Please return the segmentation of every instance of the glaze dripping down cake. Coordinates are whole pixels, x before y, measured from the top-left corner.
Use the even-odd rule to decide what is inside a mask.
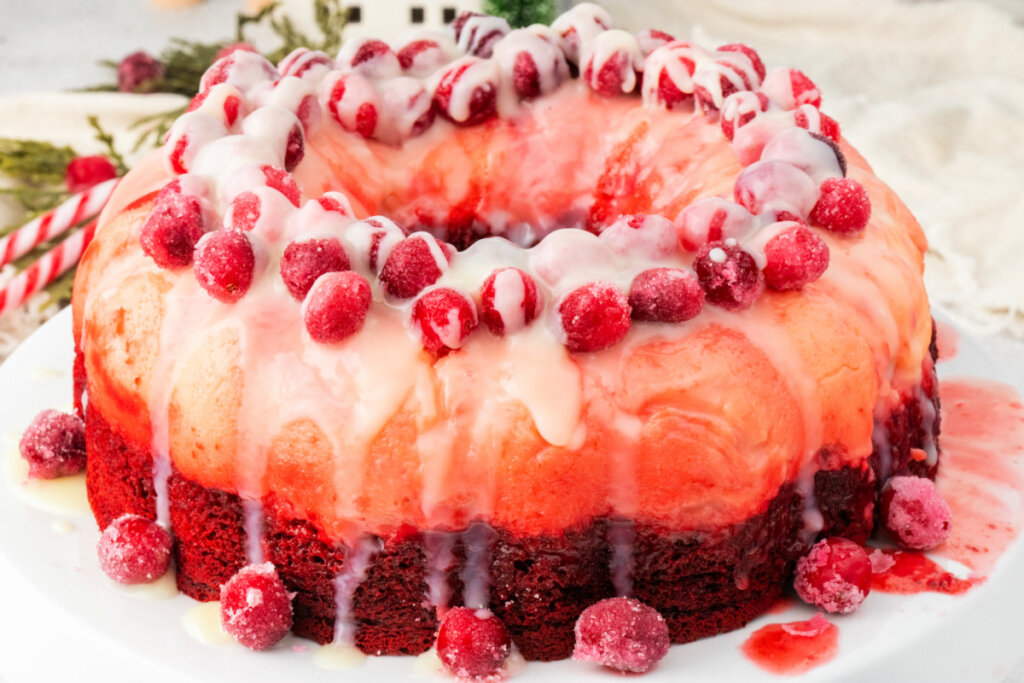
[[[770,608],[791,576],[796,558],[819,535],[863,540],[871,533],[877,493],[893,473],[934,476],[938,463],[933,327],[922,279],[924,236],[908,210],[842,137],[811,79],[793,69],[766,70],[756,52],[742,44],[706,49],[653,30],[636,35],[613,28],[605,11],[585,3],[546,26],[513,30],[496,18],[465,14],[445,32],[417,34],[399,45],[351,39],[336,57],[299,49],[277,65],[242,49],[215,62],[160,152],[140,163],[118,187],[77,275],[74,298],[77,403],[87,423],[89,499],[101,528],[127,512],[158,520],[173,532],[178,588],[199,600],[218,599],[220,587],[244,565],[270,561],[294,596],[294,632],[322,643],[346,638],[370,654],[414,654],[433,645],[439,616],[451,606],[490,607],[527,659],[559,659],[572,653],[574,622],[585,608],[609,596],[630,595],[658,609],[677,644],[736,628]]]

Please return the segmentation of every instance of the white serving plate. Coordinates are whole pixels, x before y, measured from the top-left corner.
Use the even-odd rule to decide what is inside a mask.
[[[98,681],[140,680],[149,683],[189,681],[244,681],[248,683],[341,680],[354,683],[444,678],[417,665],[415,658],[371,657],[363,665],[344,671],[326,670],[313,663],[314,643],[290,637],[271,652],[253,653],[235,644],[209,646],[188,636],[182,622],[197,603],[182,595],[160,601],[129,594],[104,579],[97,566],[94,549],[98,534],[90,516],[71,517],[39,509],[17,495],[5,473],[0,486],[0,680],[15,683],[55,680]],[[1019,625],[1024,609],[1024,543],[1018,538],[1008,549],[987,581],[962,596],[927,593],[905,596],[873,593],[856,614],[832,619],[840,628],[839,652],[832,661],[793,679],[801,681],[1001,681],[1022,656]],[[69,311],[64,311],[33,335],[0,368],[0,463],[7,468],[21,432],[41,408],[70,408],[72,354]],[[814,610],[796,605],[783,613],[765,615],[741,630],[673,648],[657,669],[642,677],[642,681],[749,682],[777,681],[779,677],[761,670],[739,652],[748,634],[766,624],[810,618]],[[589,665],[564,661],[528,664],[511,679],[516,682],[531,683],[556,680],[566,683],[622,680],[619,676]],[[975,340],[962,336],[957,357],[939,366],[942,377],[964,375],[998,380],[1004,377]]]

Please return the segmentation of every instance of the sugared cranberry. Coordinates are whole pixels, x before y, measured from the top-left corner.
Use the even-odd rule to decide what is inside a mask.
[[[208,113],[201,109],[183,114],[173,123],[166,136],[162,150],[166,167],[175,174],[183,174],[188,172],[199,150],[207,145],[228,135],[229,131],[225,124],[225,119],[221,112]]]
[[[128,93],[152,92],[160,80],[164,78],[166,71],[165,64],[143,51],[138,51],[127,56],[119,63],[117,71],[118,81],[118,91]]]
[[[219,50],[215,56],[213,61],[216,62],[218,60],[231,55],[237,51],[242,51],[254,53],[258,52],[251,44],[244,42],[234,42],[226,45]]]
[[[138,515],[126,514],[113,521],[103,532],[98,543],[97,550],[100,568],[111,579],[122,584],[135,584],[151,582],[162,576],[169,567],[171,558],[172,538],[166,530],[155,522]]]
[[[244,50],[234,50],[229,54],[213,62],[200,79],[199,91],[207,90],[220,83],[228,83],[237,87],[243,91],[247,91],[251,88],[260,84],[275,80],[280,76],[276,68],[261,55],[255,52]]]
[[[644,100],[646,104],[658,104],[670,110],[693,100],[692,84],[691,80],[696,70],[696,61],[699,49],[683,41],[679,41],[657,48],[645,62],[644,78]],[[681,79],[679,83],[673,78],[677,76]]]
[[[259,167],[264,176],[266,184],[269,187],[276,190],[282,194],[296,207],[300,206],[301,192],[294,178],[285,170],[269,165],[263,165]]]
[[[65,181],[68,191],[72,193],[82,192],[100,183],[113,178],[117,176],[117,169],[111,161],[102,155],[76,157],[69,162],[66,168]]]
[[[822,540],[815,544],[806,555],[798,560],[794,582],[794,587],[801,599],[828,612],[846,614],[857,609],[870,591],[872,570],[869,556],[862,546],[841,537],[830,537]]]
[[[764,148],[761,156],[761,160],[778,160],[791,164],[805,173],[818,185],[828,178],[844,177],[846,172],[845,157],[836,143],[829,138],[797,127],[792,127],[775,136]]]
[[[287,245],[280,262],[280,270],[281,276],[290,294],[297,300],[303,300],[316,280],[325,273],[350,270],[350,262],[340,241],[335,238],[311,238],[301,241],[294,241]]]
[[[439,115],[456,124],[468,126],[480,124],[497,115],[497,73],[493,62],[475,57],[464,57],[445,68],[434,94],[433,101]],[[456,97],[454,93],[456,89],[463,89],[472,87],[472,91],[467,96],[463,93]],[[453,107],[453,101],[463,103]]]
[[[922,477],[906,476],[896,476],[889,479],[882,493],[880,504],[880,519],[886,529],[902,548],[913,550],[929,550],[942,544],[950,535],[952,514],[950,508],[931,480]]]
[[[357,133],[366,139],[372,137],[377,126],[380,108],[376,90],[370,81],[360,73],[353,72],[338,75],[327,94],[327,109],[335,120],[346,130]]]
[[[411,315],[411,322],[426,349],[432,353],[440,355],[461,347],[466,339],[478,325],[476,306],[470,298],[453,289],[441,287],[431,290],[419,297],[414,304]]]
[[[761,86],[761,91],[777,105],[785,110],[792,110],[803,104],[809,104],[815,107],[820,107],[821,101],[821,93],[815,84],[800,70],[788,68],[776,68],[765,78]]]
[[[694,261],[694,268],[708,302],[731,311],[738,311],[746,309],[753,305],[764,289],[764,280],[753,256],[731,241],[708,242],[698,252]]]
[[[397,76],[401,69],[400,60],[388,44],[380,40],[374,39],[357,39],[349,49],[343,49],[343,54],[339,54],[339,61],[344,61],[347,57],[349,66],[373,78],[380,79]],[[347,55],[351,49],[351,58]]]
[[[611,97],[630,92],[636,81],[634,65],[629,53],[624,51],[616,51],[606,57],[603,61],[597,62],[596,55],[587,60],[582,79],[595,93],[607,97]]]
[[[153,209],[141,228],[140,243],[144,252],[163,268],[175,269],[185,267],[192,263],[194,248],[204,232],[204,221],[199,201],[194,197],[183,193],[172,184],[166,187],[158,194]]]
[[[221,302],[230,303],[241,299],[252,284],[255,266],[255,254],[252,243],[246,233],[238,230],[223,229],[214,231],[203,236],[196,245],[193,267],[198,283],[211,296]]]
[[[441,242],[430,236],[417,234],[404,239],[394,246],[387,258],[380,273],[380,280],[388,294],[397,298],[410,298],[437,281],[448,266],[448,259]]]
[[[413,40],[405,45],[398,51],[397,56],[400,64],[403,69],[408,71],[419,72],[421,68],[425,69],[429,66],[439,67],[445,60],[444,50],[437,41],[428,39]]]
[[[292,624],[292,597],[277,574],[273,565],[268,562],[263,564],[245,566],[220,587],[221,623],[224,630],[244,646],[253,650],[264,650],[274,645],[288,633]]]
[[[866,190],[859,182],[846,178],[829,178],[820,185],[820,196],[809,216],[811,223],[836,233],[850,235],[862,231],[868,224],[871,213],[871,202]]]
[[[678,239],[674,224],[663,216],[638,214],[622,216],[601,232],[600,239],[617,253],[629,256],[639,256],[655,260],[663,259],[673,254],[678,249]]]
[[[631,311],[627,297],[614,285],[604,282],[596,282],[578,288],[569,293],[561,302],[558,309],[566,339],[566,345],[571,352],[595,352],[609,348],[622,340],[629,331]]]
[[[517,268],[505,267],[492,272],[485,280],[481,289],[481,318],[493,334],[500,336],[513,333],[528,326],[538,316],[541,306],[537,286],[531,275]]]
[[[642,673],[651,669],[667,654],[670,643],[668,627],[664,619],[654,608],[632,598],[619,597],[602,600],[590,606],[583,611],[575,625],[575,645],[573,653],[573,660],[591,662],[622,672]]]
[[[813,132],[822,134],[836,142],[840,141],[841,134],[838,122],[812,105],[807,104],[798,106],[792,115],[795,125]]]
[[[313,50],[303,47],[297,47],[278,63],[278,71],[282,77],[292,77],[301,78],[317,70],[325,73],[334,68],[334,60],[328,55],[320,51]]]
[[[219,118],[226,129],[231,129],[244,111],[248,112],[248,106],[239,90],[230,84],[219,84],[207,90],[202,91],[193,97],[186,109],[187,112],[200,110]]]
[[[811,229],[799,223],[791,222],[765,244],[766,265],[763,271],[765,282],[772,289],[784,291],[801,289],[805,284],[818,280],[828,267],[830,255],[828,246],[820,236]]]
[[[687,271],[675,268],[653,268],[641,272],[632,282],[628,298],[634,320],[677,323],[694,318],[702,310],[705,300],[705,295],[695,276]]]
[[[762,92],[742,91],[731,94],[724,100],[720,120],[720,125],[724,134],[728,140],[733,141],[735,134],[735,130],[747,124],[760,114],[768,110],[769,102],[768,98]]]
[[[305,327],[313,340],[323,344],[337,343],[359,331],[362,327],[372,302],[372,293],[367,279],[352,271],[327,272],[317,279],[309,290],[304,305],[303,311]]]
[[[504,624],[487,609],[476,610],[465,607],[455,607],[448,611],[440,625],[437,638],[437,653],[444,667],[448,672],[461,679],[488,676],[497,673],[511,652],[511,638]]]
[[[647,29],[636,34],[637,41],[644,56],[648,55],[656,49],[664,45],[676,41],[672,35],[657,29]]]
[[[735,200],[756,215],[763,212],[766,208],[782,206],[796,215],[807,216],[818,196],[814,181],[803,171],[791,164],[783,161],[773,159],[754,163],[743,170],[737,178],[734,188]]]
[[[720,197],[708,197],[695,202],[682,210],[676,220],[680,244],[689,251],[695,251],[708,242],[725,240],[730,238],[741,239],[756,229],[757,223],[752,214],[744,207],[736,203]]]
[[[19,445],[20,456],[29,464],[29,477],[37,479],[51,479],[75,474],[85,469],[86,459],[85,426],[82,419],[74,415],[52,410],[44,410],[35,417],[22,436]]]
[[[464,11],[451,24],[459,47],[467,54],[487,59],[492,56],[494,45],[511,30],[507,21],[502,18],[470,11]]]
[[[766,73],[766,69],[758,53],[752,48],[746,45],[745,44],[728,44],[717,48],[717,52],[733,52],[742,54],[748,58],[756,76],[756,81],[742,69],[740,70],[749,90],[756,87],[764,80]]]

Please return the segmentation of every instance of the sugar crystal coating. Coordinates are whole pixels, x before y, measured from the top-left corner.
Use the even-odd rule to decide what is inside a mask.
[[[306,240],[290,242],[286,248],[280,262],[280,273],[289,293],[297,300],[303,300],[316,281],[323,273],[344,271],[350,268],[349,260],[339,240],[335,238],[311,238]]]
[[[890,478],[883,490],[880,502],[880,520],[887,530],[902,548],[913,550],[929,550],[942,544],[948,537],[951,530],[952,514],[949,506],[930,479],[912,476],[895,476]]]
[[[510,636],[504,624],[488,610],[476,610],[465,607],[456,607],[449,610],[442,621],[437,635],[437,651],[445,670],[460,678],[484,677],[497,673],[511,652],[512,644]]]
[[[785,224],[784,228],[768,241],[765,246],[766,265],[763,272],[765,281],[768,287],[782,291],[799,289],[808,283],[819,279],[828,267],[830,255],[828,246],[822,238],[811,229],[799,223],[791,221]]]
[[[224,303],[230,303],[238,300],[244,296],[253,282],[255,266],[255,254],[250,237],[243,231],[228,229],[224,229],[205,234],[199,241],[196,247],[193,268],[198,282],[212,297]]]
[[[50,409],[38,413],[21,437],[19,444],[20,455],[29,464],[29,477],[35,479],[51,479],[75,474],[85,469],[86,459],[85,424],[78,416]]]
[[[595,282],[578,288],[569,293],[561,302],[558,309],[568,349],[574,352],[596,352],[612,347],[623,339],[629,331],[631,311],[627,297],[611,283],[603,282]]]
[[[705,295],[693,273],[679,268],[650,268],[637,275],[632,282],[629,294],[629,303],[632,310],[632,317],[636,320],[677,323],[692,319],[698,315],[702,309],[705,301]]]
[[[225,631],[242,645],[253,650],[265,650],[280,641],[290,630],[292,623],[292,597],[277,574],[273,565],[269,562],[259,565],[249,565],[242,568],[220,587],[221,624]]]
[[[838,537],[822,539],[812,547],[807,554],[798,560],[793,586],[801,599],[828,612],[846,614],[855,611],[870,592],[872,571],[870,558],[864,548],[850,540]]]
[[[100,568],[110,578],[119,583],[128,585],[152,582],[168,571],[171,559],[172,541],[170,534],[154,521],[138,515],[126,514],[116,519],[103,531],[97,546],[97,551]]]
[[[372,302],[372,293],[369,284],[364,277],[352,271],[328,272],[323,274],[314,282],[307,295],[304,303],[303,314],[305,326],[311,338],[317,342],[327,344],[339,342],[361,330]]]
[[[764,279],[753,256],[730,240],[706,243],[698,252],[694,261],[694,268],[698,279],[705,293],[707,301],[730,311],[740,311],[752,306],[764,289]]]
[[[437,288],[428,291],[415,301],[411,314],[411,322],[425,348],[432,353],[442,355],[461,347],[466,339],[478,325],[476,306],[470,298],[458,291],[450,288]]]
[[[531,324],[540,312],[540,296],[535,282],[531,276],[520,269],[512,267],[498,268],[486,278],[481,288],[481,319],[492,333],[500,336],[513,333]]]
[[[871,213],[871,203],[867,192],[859,182],[848,178],[830,178],[821,183],[820,196],[809,216],[811,223],[836,233],[850,235],[860,232],[868,225]]]
[[[126,56],[118,65],[117,71],[118,91],[126,93],[142,93],[151,91],[165,75],[167,66],[144,51],[137,51]]]
[[[448,264],[440,241],[428,235],[418,234],[404,239],[394,246],[386,260],[380,274],[380,280],[389,295],[399,298],[411,298],[440,278]],[[428,240],[432,240],[437,245],[433,248]]]
[[[611,669],[622,672],[642,673],[651,669],[667,654],[670,642],[668,626],[663,617],[653,608],[635,599],[620,597],[604,599],[586,608],[575,624],[575,645],[572,658],[578,661],[594,662]]]
[[[183,193],[175,183],[171,183],[158,194],[152,210],[141,228],[140,243],[144,252],[163,268],[174,269],[182,268],[192,263],[195,246],[205,231],[204,221],[199,201],[194,197]]]
[[[76,157],[69,162],[65,174],[65,183],[69,192],[74,193],[82,192],[100,183],[113,178],[117,176],[117,170],[111,161],[102,155]]]

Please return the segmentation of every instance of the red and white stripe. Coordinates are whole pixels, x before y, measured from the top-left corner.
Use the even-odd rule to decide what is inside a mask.
[[[14,277],[0,292],[0,315],[23,304],[29,297],[38,292],[77,264],[86,248],[94,237],[98,221],[93,220],[42,256],[37,261]]]
[[[59,235],[85,220],[97,216],[105,205],[120,179],[113,178],[73,196],[45,214],[39,216],[0,240],[0,267],[5,265],[28,253],[38,245]]]

